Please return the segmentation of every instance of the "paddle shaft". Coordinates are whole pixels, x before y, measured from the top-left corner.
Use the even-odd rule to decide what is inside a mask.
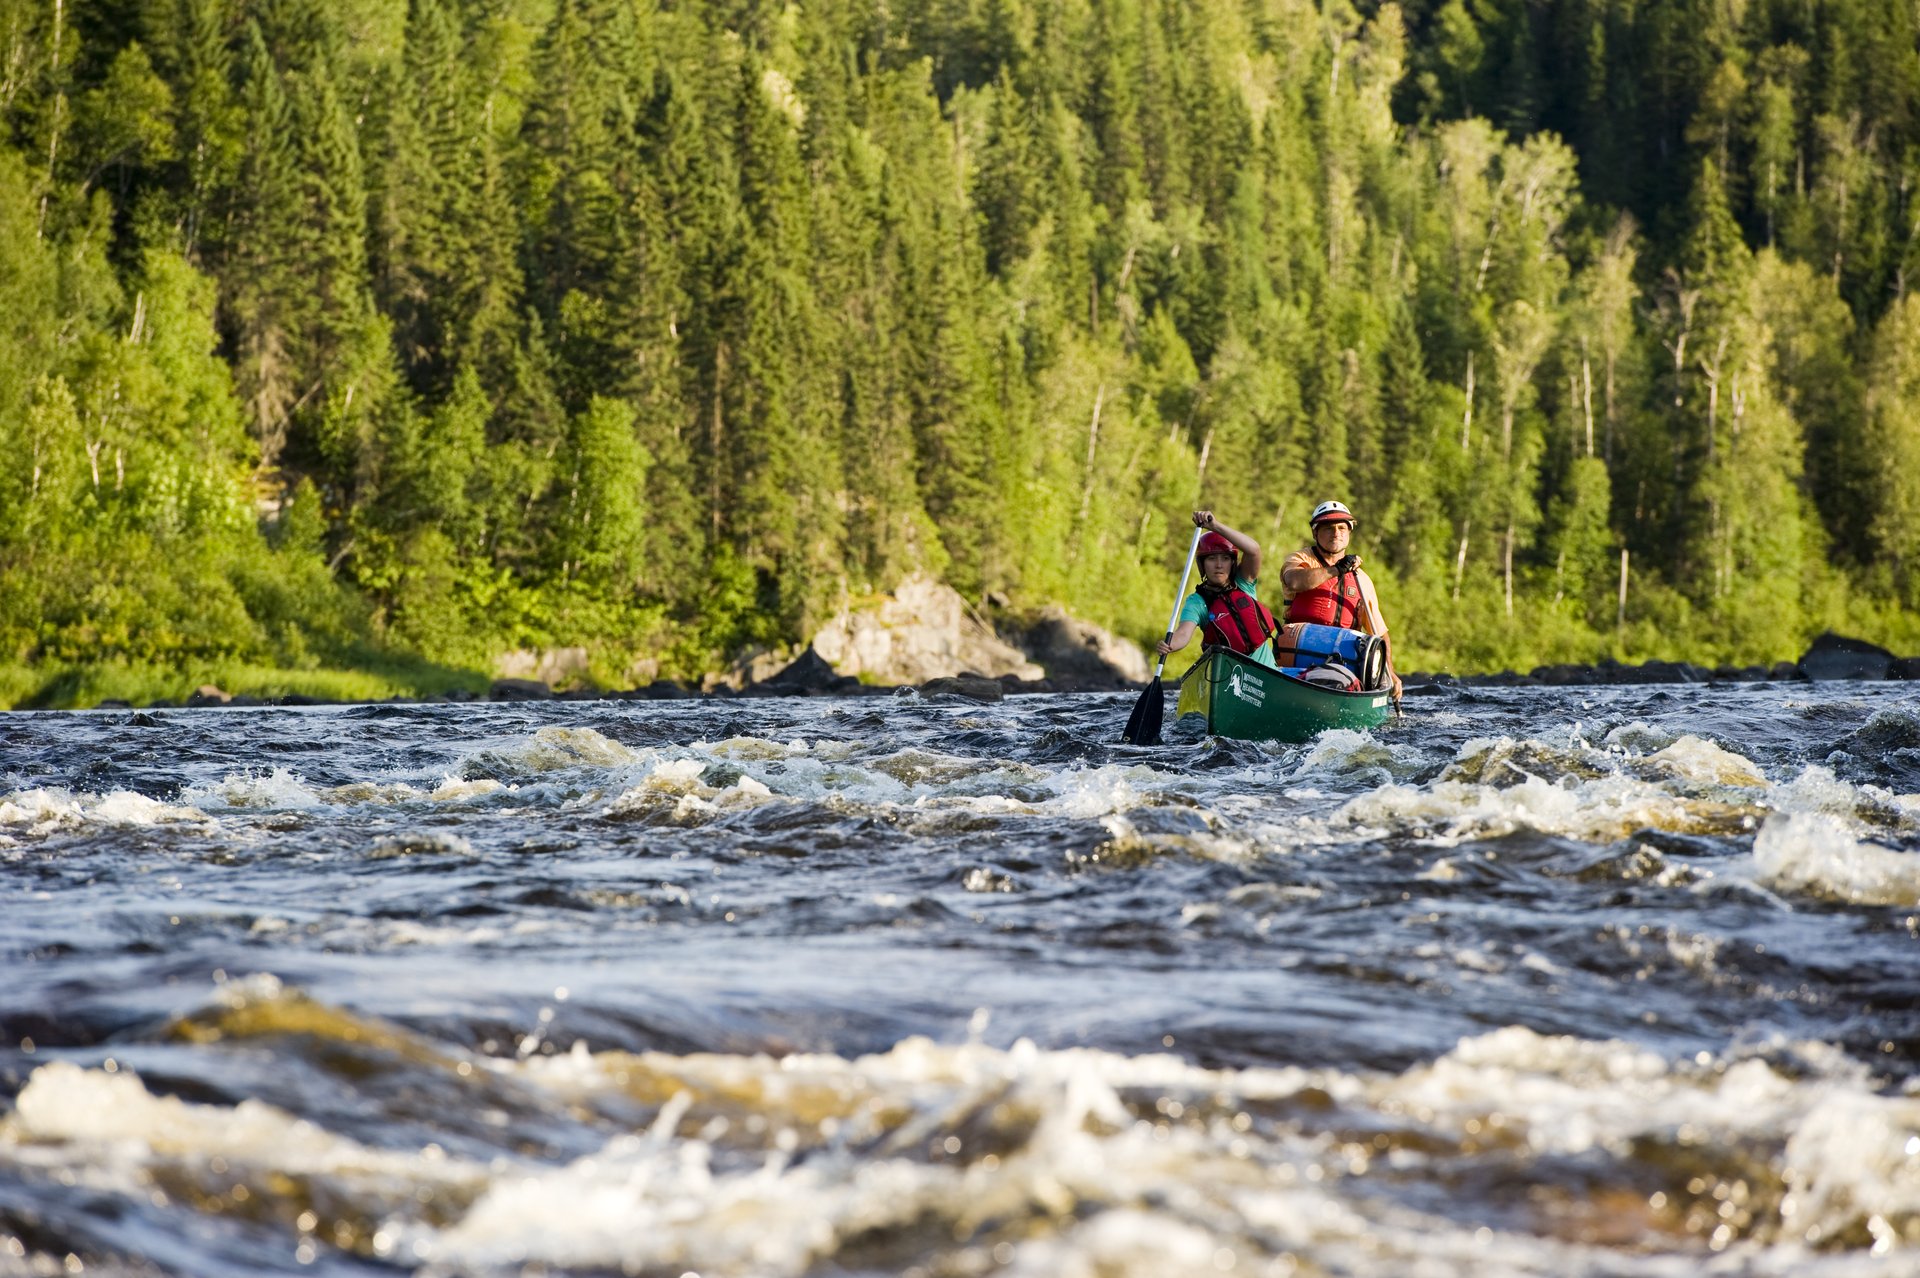
[[[1384,625],[1377,607],[1372,599],[1363,592],[1362,598],[1366,605],[1371,622],[1375,628],[1374,633],[1381,636],[1385,642]],[[1394,696],[1394,710],[1397,717],[1401,712],[1400,697]],[[1390,641],[1388,641],[1388,675],[1392,676],[1392,669]]]
[[[1172,635],[1178,624],[1180,611],[1186,595],[1186,584],[1194,564],[1199,542],[1205,533],[1204,529],[1196,528],[1184,569],[1179,582],[1166,630],[1162,643],[1170,642]],[[1162,652],[1153,676],[1156,681],[1161,677],[1168,655]]]

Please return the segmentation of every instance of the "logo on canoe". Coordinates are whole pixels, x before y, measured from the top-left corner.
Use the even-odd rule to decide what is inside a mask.
[[[1264,702],[1264,687],[1257,681],[1250,677],[1243,678],[1242,670],[1236,669],[1230,674],[1228,682],[1229,689],[1238,698],[1252,705],[1259,706]]]

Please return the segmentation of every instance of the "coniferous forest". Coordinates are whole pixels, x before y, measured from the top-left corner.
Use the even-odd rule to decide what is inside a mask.
[[[828,614],[925,570],[972,597],[1055,603],[1141,639],[1158,637],[1199,504],[1281,551],[1299,543],[1313,502],[1347,499],[1408,667],[1468,669],[1603,657],[1772,662],[1827,626],[1920,649],[1920,294],[1920,37],[1912,4],[1565,0],[805,0],[0,0],[0,704],[76,704],[216,676],[230,688],[356,695],[457,686],[505,649],[585,644],[604,683],[712,669],[746,647],[800,641]]]

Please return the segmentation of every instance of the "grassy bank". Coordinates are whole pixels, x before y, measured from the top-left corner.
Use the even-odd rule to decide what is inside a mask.
[[[455,669],[423,662],[398,662],[353,669],[285,669],[235,662],[208,664],[185,670],[134,664],[64,665],[52,667],[0,666],[0,707],[11,709],[84,709],[115,700],[139,707],[160,703],[182,704],[199,686],[212,684],[229,695],[272,700],[296,695],[334,702],[379,701],[399,696],[426,697],[458,692],[485,694],[490,679],[481,671]]]

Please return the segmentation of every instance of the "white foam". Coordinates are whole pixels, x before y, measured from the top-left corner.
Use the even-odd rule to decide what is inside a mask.
[[[1920,855],[1897,851],[1857,839],[1848,821],[1829,812],[1800,812],[1775,815],[1765,822],[1754,842],[1753,859],[1761,879],[1779,891],[1803,893],[1860,904],[1920,905]]]
[[[714,787],[703,780],[708,763],[696,757],[653,760],[644,776],[606,805],[606,815],[616,818],[666,810],[677,824],[698,824],[724,811],[742,809],[782,800],[766,783],[744,772],[725,787]]]
[[[1318,735],[1301,754],[1289,775],[1295,780],[1317,780],[1327,776],[1373,768],[1381,769],[1395,776],[1404,776],[1416,771],[1424,764],[1420,753],[1415,747],[1385,743],[1366,731],[1347,729],[1331,729]]]
[[[1785,1227],[1815,1244],[1863,1227],[1874,1240],[1871,1252],[1879,1256],[1891,1251],[1920,1224],[1920,1098],[1879,1096],[1836,1090],[1822,1097],[1798,1124],[1785,1149],[1783,1174],[1789,1191],[1780,1208]]]
[[[372,1149],[259,1101],[247,1100],[229,1108],[154,1096],[131,1070],[84,1069],[65,1061],[37,1067],[16,1099],[12,1125],[20,1141],[94,1147],[96,1153],[135,1165],[161,1160],[200,1162],[215,1156],[282,1172],[361,1177],[395,1177],[414,1183],[470,1182],[482,1173],[476,1165],[425,1153],[406,1153]]]
[[[1697,1255],[1622,1252],[1531,1233],[1497,1233],[1413,1210],[1343,1181],[1368,1175],[1371,1158],[1331,1133],[1413,1127],[1404,1149],[1377,1157],[1407,1172],[1452,1147],[1515,1139],[1523,1157],[1574,1156],[1637,1162],[1662,1148],[1686,1147],[1735,1176],[1753,1175],[1753,1150],[1786,1149],[1779,1165],[1795,1205],[1784,1242],[1769,1242],[1767,1228],[1727,1253],[1743,1273],[1794,1274],[1806,1257],[1795,1240],[1879,1227],[1894,1247],[1914,1222],[1920,1173],[1920,1098],[1878,1099],[1860,1067],[1821,1045],[1801,1045],[1788,1073],[1759,1058],[1673,1062],[1634,1044],[1543,1036],[1517,1026],[1461,1042],[1450,1054],[1400,1075],[1264,1069],[1205,1071],[1169,1057],[906,1042],[879,1056],[724,1057],[585,1052],[499,1066],[571,1103],[609,1090],[669,1102],[645,1136],[624,1137],[564,1168],[500,1177],[457,1225],[413,1234],[423,1256],[452,1268],[537,1264],[794,1275],[831,1261],[848,1239],[933,1227],[955,1239],[955,1265],[1028,1274],[1130,1275],[1269,1271],[1278,1248],[1296,1253],[1309,1270],[1521,1274],[1594,1270],[1653,1275],[1697,1273]],[[1312,1093],[1323,1123],[1288,1121],[1260,1130],[1234,1109]],[[996,1127],[1028,1134],[991,1159],[967,1153],[960,1136]],[[720,1159],[715,1142],[742,1139],[761,1155]],[[1161,1095],[1156,1122],[1121,1101]],[[945,1137],[955,1161],[926,1160]],[[1646,1175],[1622,1168],[1623,1184]]]
[[[1576,725],[1567,726],[1561,740],[1481,738],[1466,742],[1441,778],[1427,785],[1386,784],[1355,797],[1334,812],[1331,826],[1358,830],[1367,837],[1409,833],[1444,846],[1526,830],[1605,843],[1646,828],[1679,832],[1734,833],[1753,828],[1765,813],[1766,779],[1748,758],[1694,735],[1671,736],[1639,724],[1610,731],[1602,748],[1587,744]]]
[[[451,856],[469,858],[475,855],[474,846],[465,838],[449,831],[428,830],[424,831],[410,831],[377,839],[368,855],[368,859],[379,860],[394,859],[413,856]]]
[[[1117,814],[1101,818],[1101,824],[1110,834],[1110,841],[1095,852],[1096,859],[1105,859],[1116,854],[1188,855],[1233,864],[1248,863],[1270,847],[1251,835],[1201,828],[1180,832],[1142,831],[1126,816]]]
[[[1775,789],[1769,797],[1772,805],[1782,812],[1795,813],[1827,813],[1850,816],[1861,806],[1862,790],[1852,784],[1837,777],[1831,768],[1821,765],[1808,765],[1790,780]]]
[[[284,767],[276,767],[269,774],[243,773],[229,774],[218,783],[190,786],[183,791],[183,797],[192,802],[231,808],[259,810],[302,810],[321,806],[326,801],[304,779]]]
[[[1657,785],[1617,776],[1585,782],[1570,778],[1554,781],[1531,775],[1516,785],[1497,787],[1457,781],[1440,781],[1427,788],[1386,784],[1351,800],[1334,813],[1333,823],[1379,834],[1409,833],[1442,845],[1500,836],[1524,829],[1603,842],[1646,828],[1680,831],[1716,830],[1738,822],[1743,813],[1720,803],[1687,799]]]
[[[698,1265],[722,1272],[799,1274],[847,1239],[945,1217],[958,1238],[997,1220],[1028,1218],[1038,1210],[1069,1226],[1079,1203],[1099,1204],[1118,1221],[1152,1194],[1200,1202],[1206,1190],[1182,1185],[1186,1175],[1211,1184],[1230,1156],[1205,1129],[1138,1124],[1113,1090],[1131,1079],[1184,1079],[1197,1088],[1222,1077],[1164,1057],[1124,1058],[1096,1052],[1042,1052],[1025,1043],[1005,1052],[974,1044],[946,1048],[915,1038],[882,1055],[850,1062],[836,1057],[739,1058],[588,1055],[527,1061],[517,1069],[566,1096],[607,1086],[675,1096],[645,1137],[624,1137],[561,1170],[500,1181],[453,1229],[419,1238],[428,1258],[460,1267],[536,1262],[635,1269]],[[742,1106],[778,1125],[763,1161],[744,1170],[721,1170],[706,1139],[671,1139],[715,1105]],[[1032,1124],[1031,1133],[1017,1153],[960,1164],[925,1161],[919,1149],[988,1104],[1015,1125]],[[1253,1071],[1292,1092],[1309,1077],[1297,1071]],[[796,1166],[786,1153],[804,1143],[811,1152]]]
[[[1104,765],[1096,768],[1072,768],[1056,774],[1047,782],[1057,797],[1047,807],[1058,814],[1079,819],[1094,818],[1127,811],[1140,806],[1146,799],[1140,785],[1160,777],[1153,769],[1139,766]]]
[[[0,795],[0,826],[20,827],[29,834],[40,835],[97,826],[125,828],[208,822],[207,815],[193,806],[166,804],[135,792],[119,790],[101,794],[42,788]]]
[[[894,1236],[936,1248],[953,1271],[1133,1278],[1225,1272],[1352,1272],[1521,1275],[1603,1272],[1666,1278],[1701,1272],[1866,1274],[1859,1262],[1902,1250],[1920,1218],[1920,1096],[1878,1096],[1863,1067],[1823,1044],[1773,1045],[1782,1069],[1759,1057],[1667,1059],[1636,1044],[1545,1036],[1516,1026],[1462,1041],[1443,1057],[1400,1074],[1288,1069],[1206,1070],[1169,1056],[909,1041],[867,1057],[588,1052],[487,1062],[503,1086],[531,1089],[558,1105],[617,1113],[637,1103],[658,1109],[650,1125],[557,1168],[504,1157],[485,1165],[409,1150],[374,1150],[256,1101],[225,1108],[154,1097],[132,1076],[56,1063],[38,1068],[0,1129],[0,1157],[122,1178],[121,1192],[146,1193],[143,1170],[163,1164],[190,1178],[225,1160],[214,1193],[236,1182],[266,1187],[275,1172],[311,1178],[374,1207],[375,1252],[440,1272],[546,1267],[794,1276],[853,1262],[848,1243]],[[1476,1228],[1473,1218],[1410,1206],[1393,1187],[1477,1148],[1523,1177],[1532,1157],[1578,1157],[1627,1208],[1639,1242],[1590,1244],[1555,1236],[1551,1217],[1516,1228]],[[1781,1215],[1732,1240],[1714,1270],[1701,1238],[1674,1238],[1630,1188],[1674,1174],[1666,1149],[1711,1176],[1784,1186]],[[472,1204],[438,1228],[415,1205],[421,1191],[448,1185]],[[270,979],[225,988],[229,1004],[283,993]]]
[[[634,749],[614,740],[591,728],[549,726],[540,728],[527,737],[480,751],[463,760],[463,768],[469,766],[488,772],[504,771],[516,774],[537,774],[579,768],[618,768],[646,761],[652,752]]]
[[[853,748],[840,743],[793,742],[784,746],[754,738],[735,738],[712,747],[695,745],[688,754],[656,759],[606,806],[607,815],[616,817],[663,811],[676,821],[697,823],[720,811],[769,802],[817,802],[845,811],[880,814],[916,830],[940,828],[957,816],[1058,816],[1076,819],[1096,819],[1162,801],[1182,784],[1181,779],[1142,765],[1075,766],[1052,772],[1018,763],[973,760],[915,748],[872,759],[855,759]],[[705,780],[715,762],[737,775],[729,785],[715,787]]]
[[[1652,768],[1695,783],[1739,787],[1761,787],[1767,783],[1752,761],[1715,743],[1689,734],[1648,755],[1645,762]]]
[[[451,776],[442,779],[438,786],[430,793],[429,798],[437,802],[457,802],[472,798],[485,796],[506,791],[510,788],[494,779],[464,780]]]
[[[1602,746],[1625,753],[1644,754],[1655,753],[1674,743],[1677,738],[1665,729],[1642,721],[1635,721],[1612,728],[1602,739]]]

